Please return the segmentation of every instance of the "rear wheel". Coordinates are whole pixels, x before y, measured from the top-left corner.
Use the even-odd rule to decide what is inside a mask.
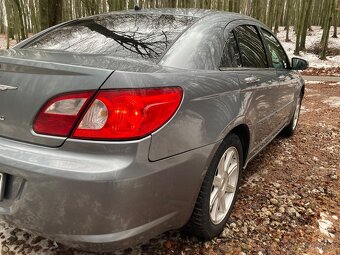
[[[200,238],[205,239],[210,239],[218,235],[224,228],[227,220],[233,208],[239,188],[239,182],[241,173],[241,169],[243,165],[243,155],[241,142],[238,136],[232,133],[231,132],[222,144],[216,153],[212,161],[202,185],[193,213],[187,226],[189,231]]]
[[[282,133],[284,136],[288,137],[292,136],[295,132],[297,128],[300,112],[301,105],[302,101],[302,97],[300,96],[297,100],[293,115],[290,122],[289,123],[283,130]]]

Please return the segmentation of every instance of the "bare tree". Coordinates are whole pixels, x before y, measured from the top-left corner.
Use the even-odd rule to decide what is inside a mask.
[[[296,32],[296,42],[295,53],[299,54],[300,50],[304,50],[306,41],[307,31],[313,25],[321,25],[324,29],[324,35],[321,43],[323,49],[327,49],[330,25],[334,26],[333,37],[337,38],[337,24],[339,24],[340,15],[335,7],[340,8],[339,4],[340,0],[0,0],[0,33],[7,33],[9,38],[13,38],[19,41],[27,38],[29,33],[35,33],[64,21],[104,12],[121,10],[134,7],[137,2],[141,8],[192,8],[215,9],[241,13],[252,16],[257,19],[265,23],[277,34],[279,26],[285,26],[286,32],[286,41],[290,40],[289,36],[290,28],[293,24]],[[326,54],[327,50],[321,55]]]

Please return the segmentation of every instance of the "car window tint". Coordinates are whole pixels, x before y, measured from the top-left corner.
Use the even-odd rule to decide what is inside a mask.
[[[38,38],[26,47],[32,49],[42,49],[74,52],[78,53],[99,54],[111,55],[117,57],[141,58],[147,60],[156,61],[173,41],[189,26],[194,23],[197,18],[185,16],[177,16],[165,14],[158,15],[130,14],[110,14],[79,20],[57,28]]]
[[[284,51],[284,50],[280,44],[274,36],[266,30],[262,29],[265,41],[268,47],[272,61],[272,64],[274,68],[281,69],[285,69],[289,67],[289,62],[287,56]]]
[[[236,40],[234,35],[233,32],[230,32],[226,41],[226,42],[222,56],[221,61],[220,68],[237,67],[241,66],[241,63],[240,56]]]
[[[248,26],[243,25],[234,29],[234,30],[240,50],[242,63],[243,67],[256,67],[260,68],[263,67],[267,67],[267,61],[265,51],[259,34],[255,26],[246,25]]]

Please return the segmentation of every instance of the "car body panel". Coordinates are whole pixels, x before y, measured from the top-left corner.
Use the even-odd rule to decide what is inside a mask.
[[[115,70],[131,72],[142,72],[146,73],[161,72],[168,72],[173,69],[165,67],[143,60],[139,60],[115,57],[113,56],[98,54],[83,54],[66,52],[47,50],[38,50],[40,51],[29,49],[11,49],[9,50],[1,50],[0,53],[1,61],[10,61],[14,62],[15,59],[19,61],[17,65],[23,64],[23,66],[28,66],[35,61],[40,61],[44,67],[48,67],[49,64],[53,65],[58,64],[69,66],[75,68],[77,67],[92,68],[95,72],[96,68],[99,74],[104,68],[107,74]]]
[[[189,72],[178,71],[175,76],[171,73],[155,73],[151,74],[135,73],[129,73],[117,71],[103,84],[102,89],[119,88],[134,88],[180,86],[184,89],[184,96],[183,101],[178,111],[168,124],[152,134],[152,140],[149,159],[153,161],[168,157],[214,143],[224,138],[224,130],[228,123],[234,120],[239,113],[239,92],[238,79],[234,74],[222,75],[220,71],[200,72],[193,71]]]
[[[217,15],[215,16],[211,16],[203,17],[186,30],[177,41],[175,41],[168,51],[164,54],[159,62],[159,65],[175,67],[186,69],[201,70],[217,70],[220,58],[223,50],[224,44],[223,32],[226,25],[226,20]]]
[[[11,192],[6,193],[6,199],[1,203],[0,212],[2,218],[12,224],[66,243],[78,242],[107,243],[112,247],[131,244],[131,240],[124,240],[134,238],[134,243],[156,235],[168,229],[178,228],[185,224],[190,215],[207,168],[214,145],[206,146],[180,155],[156,162],[148,162],[148,148],[151,141],[150,137],[139,141],[122,143],[112,142],[95,143],[91,141],[85,142],[72,139],[68,139],[62,147],[47,150],[43,147],[0,138],[0,171],[19,177]],[[156,204],[163,205],[155,208]],[[166,179],[167,185],[163,185]]]
[[[42,136],[35,134],[32,130],[33,121],[40,108],[51,98],[57,95],[78,90],[82,91],[91,90],[97,90],[112,72],[111,70],[79,66],[55,62],[44,62],[44,53],[29,54],[29,58],[25,59],[26,52],[21,52],[17,53],[14,49],[9,51],[4,51],[0,59],[0,84],[15,87],[15,90],[0,91],[0,115],[4,117],[4,121],[0,121],[0,136],[37,144],[51,146],[59,146],[65,141],[66,137],[56,137]]]
[[[245,113],[247,117],[248,123],[251,123],[252,129],[251,141],[249,150],[251,151],[258,146],[261,146],[260,142],[264,140],[275,132],[277,127],[273,122],[273,118],[276,118],[276,112],[278,83],[276,80],[277,76],[275,70],[271,72],[267,70],[252,68],[241,71],[238,71],[240,81],[241,91],[243,93],[249,93],[249,102],[245,101],[244,102],[246,106]],[[255,77],[258,81],[249,84],[244,81],[250,77]]]

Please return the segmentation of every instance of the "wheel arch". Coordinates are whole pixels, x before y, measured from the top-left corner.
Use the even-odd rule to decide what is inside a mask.
[[[305,94],[305,84],[303,84],[303,85],[300,92],[300,96],[303,98]]]
[[[225,138],[231,133],[233,133],[237,135],[241,141],[242,145],[243,152],[243,156],[244,160],[243,161],[243,165],[244,167],[248,154],[249,150],[250,138],[250,132],[249,127],[245,124],[241,124],[230,130],[230,131]]]

